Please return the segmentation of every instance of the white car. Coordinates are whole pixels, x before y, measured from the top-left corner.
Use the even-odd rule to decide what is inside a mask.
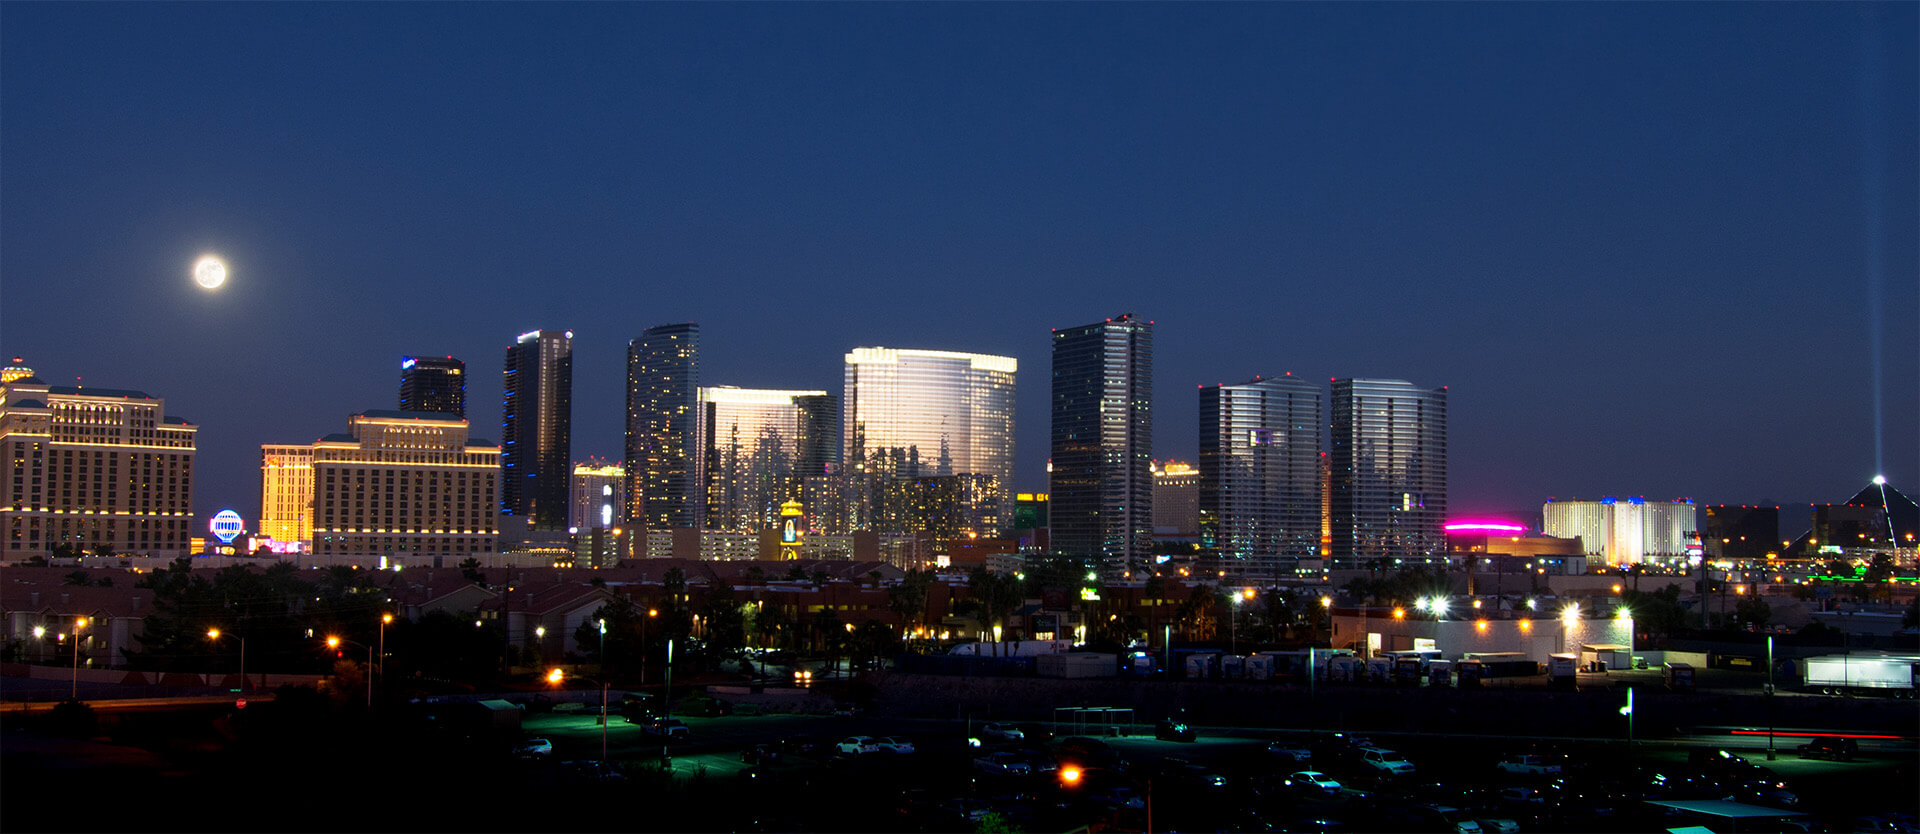
[[[974,769],[982,772],[1003,775],[1028,775],[1032,772],[1030,764],[1018,755],[1010,752],[997,752],[972,759]]]
[[[1284,784],[1301,792],[1337,795],[1342,791],[1341,783],[1324,773],[1316,771],[1300,771],[1289,775]]]
[[[1004,741],[1020,741],[1025,739],[1024,732],[1016,726],[1009,724],[987,723],[982,726],[980,734],[983,738]]]
[[[864,736],[854,736],[841,740],[837,745],[838,752],[847,755],[856,755],[876,753],[880,751],[880,747],[875,738]]]
[[[514,755],[521,758],[541,758],[550,757],[553,749],[550,740],[543,738],[531,738],[514,748]]]
[[[1558,774],[1563,770],[1562,765],[1548,761],[1543,756],[1526,754],[1508,757],[1497,764],[1497,768],[1505,773],[1535,775]]]
[[[895,754],[908,754],[913,753],[915,749],[912,743],[904,739],[893,737],[879,737],[872,740],[879,750]]]
[[[1309,748],[1296,743],[1276,741],[1270,743],[1267,747],[1268,754],[1274,758],[1284,760],[1296,762],[1305,762],[1310,760],[1312,756]]]
[[[1370,748],[1361,750],[1360,759],[1363,764],[1375,771],[1377,775],[1399,777],[1412,776],[1415,772],[1415,767],[1400,754],[1394,751],[1377,748]]]

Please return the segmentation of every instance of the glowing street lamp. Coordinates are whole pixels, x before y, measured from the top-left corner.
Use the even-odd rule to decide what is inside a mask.
[[[373,688],[372,684],[374,647],[360,642],[330,635],[324,640],[329,649],[337,649],[344,643],[352,644],[366,648],[368,654],[366,671],[367,685],[367,706],[371,710]]]
[[[601,762],[607,762],[607,756],[608,691],[610,685],[604,681],[596,681],[590,678],[580,677],[581,680],[594,683],[599,683],[602,689],[602,706],[599,719],[602,730],[602,751]],[[548,683],[557,687],[563,683],[565,675],[561,667],[552,667],[545,676]]]
[[[81,631],[85,629],[89,622],[88,618],[81,617],[76,619],[74,630],[74,656],[71,700],[77,700],[77,674],[81,636]]]
[[[240,672],[242,679],[242,690],[248,689],[248,680],[245,669],[245,642],[243,636],[233,635],[240,645]],[[223,633],[215,627],[206,633],[209,640],[217,643]]]

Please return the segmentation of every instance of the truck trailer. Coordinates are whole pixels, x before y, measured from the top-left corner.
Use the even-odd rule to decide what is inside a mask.
[[[1854,653],[1810,657],[1803,660],[1805,689],[1826,694],[1873,694],[1909,698],[1915,697],[1916,683],[1920,681],[1920,656],[1882,653]]]

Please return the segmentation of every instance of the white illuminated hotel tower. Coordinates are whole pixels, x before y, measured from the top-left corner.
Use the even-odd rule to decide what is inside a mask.
[[[0,457],[5,460],[4,491],[0,497],[0,562],[50,554],[60,544],[88,553],[105,546],[117,554],[174,557],[189,553],[193,519],[192,490],[197,426],[165,414],[164,401],[142,392],[88,387],[49,386],[32,375],[10,375],[14,377],[0,386]]]

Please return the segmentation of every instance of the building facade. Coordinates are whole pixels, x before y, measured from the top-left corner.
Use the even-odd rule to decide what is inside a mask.
[[[503,383],[500,512],[528,531],[564,532],[568,523],[568,503],[571,481],[570,435],[571,425],[572,332],[533,331],[520,335],[515,344],[507,350]]]
[[[889,533],[929,533],[937,538],[996,537],[1013,528],[1014,396],[1017,361],[1010,357],[955,352],[870,347],[857,349],[845,355],[844,434],[852,529]]]
[[[465,367],[464,362],[451,356],[439,357],[403,357],[398,410],[449,414],[466,419]]]
[[[573,467],[569,516],[569,528],[581,532],[599,527],[610,528],[620,524],[625,503],[626,480],[624,467],[599,458],[592,458]]]
[[[272,541],[271,547],[280,552],[303,552],[310,549],[313,532],[313,447],[308,445],[263,444],[261,448],[262,499],[259,520],[259,533]]]
[[[699,449],[698,478],[704,496],[706,529],[758,532],[778,522],[782,503],[797,500],[811,509],[823,491],[829,491],[840,460],[839,398],[820,390],[786,390],[704,387],[700,389],[695,445]],[[824,532],[831,524],[815,527]]]
[[[1753,561],[1765,559],[1767,555],[1780,553],[1784,543],[1780,538],[1780,510],[1779,506],[1710,505],[1702,508],[1705,528],[1702,538],[1705,556],[1717,560]]]
[[[703,505],[698,476],[699,453],[696,438],[699,385],[699,327],[689,322],[650,327],[628,345],[625,449],[628,506],[624,515],[629,525],[652,530],[701,527]]]
[[[1351,561],[1437,554],[1445,551],[1444,527],[1447,511],[1447,388],[1423,389],[1403,380],[1367,379],[1334,379],[1331,386],[1330,481],[1329,507],[1332,558]]]
[[[1173,461],[1161,462],[1155,461],[1150,465],[1153,480],[1152,509],[1156,541],[1183,540],[1198,544],[1200,532],[1199,492],[1200,486],[1200,470],[1191,464]]]
[[[1564,538],[1579,537],[1588,555],[1598,555],[1611,565],[1629,565],[1647,561],[1671,561],[1684,559],[1692,533],[1699,529],[1694,504],[1688,499],[1650,503],[1640,496],[1621,499],[1607,497],[1597,501],[1548,501],[1543,507],[1544,533],[1549,536]]]
[[[1288,376],[1200,388],[1200,418],[1198,499],[1201,546],[1229,576],[1254,579],[1280,576],[1283,561],[1289,574],[1298,559],[1317,557],[1320,535],[1319,463],[1322,390],[1318,385]]]
[[[176,557],[189,553],[193,519],[192,493],[197,426],[166,414],[163,400],[138,391],[47,385],[31,374],[0,384],[0,459],[4,459],[4,501],[0,501],[0,562],[50,554],[61,544],[89,554],[105,547],[118,554]]]
[[[1098,323],[1053,331],[1049,485],[1052,547],[1056,553],[1095,559],[1103,573],[1114,577],[1146,565],[1152,551],[1152,323],[1127,314]]]
[[[470,440],[468,422],[444,414],[375,410],[350,416],[348,433],[328,435],[312,445],[313,508],[312,554],[324,564],[452,566],[469,557],[494,554],[497,548],[496,484],[500,479],[502,449],[482,440]]]

